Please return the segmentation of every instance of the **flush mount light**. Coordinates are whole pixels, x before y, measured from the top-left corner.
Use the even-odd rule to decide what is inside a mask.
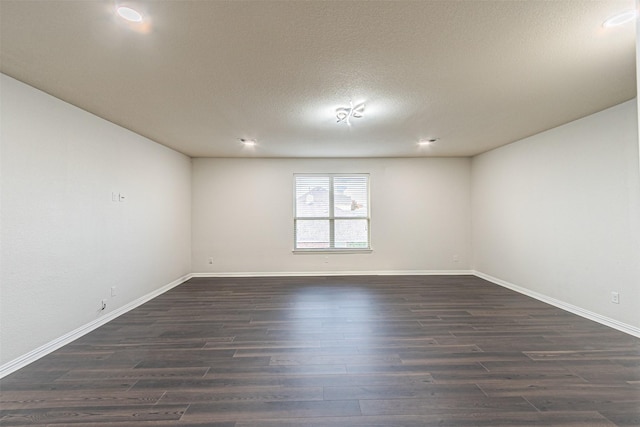
[[[630,10],[627,10],[619,13],[611,17],[604,21],[603,27],[607,28],[617,26],[633,21],[638,16],[638,12],[635,8]]]
[[[126,20],[131,22],[138,23],[142,22],[143,18],[141,14],[135,10],[129,7],[123,6],[119,6],[116,10],[119,16]]]
[[[350,100],[350,107],[343,107],[336,109],[337,124],[343,122],[350,126],[351,125],[350,120],[352,118],[362,118],[363,116],[365,105],[364,103],[357,104],[355,107]]]

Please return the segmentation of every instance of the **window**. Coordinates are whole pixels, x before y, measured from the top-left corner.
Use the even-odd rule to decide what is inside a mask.
[[[370,239],[369,226],[370,222],[368,174],[351,174],[347,175],[337,174],[308,175],[294,174],[295,188],[294,237],[294,250],[370,250]]]

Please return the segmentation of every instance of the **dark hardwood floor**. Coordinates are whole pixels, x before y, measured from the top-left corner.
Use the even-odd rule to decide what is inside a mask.
[[[471,276],[373,276],[369,277],[193,279],[0,381],[0,425],[28,425],[253,426],[513,426],[522,425],[565,426],[640,426],[640,340]]]

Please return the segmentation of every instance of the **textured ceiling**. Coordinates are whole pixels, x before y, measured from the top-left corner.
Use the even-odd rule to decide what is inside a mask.
[[[325,157],[468,156],[480,153],[615,105],[635,97],[635,23],[605,30],[601,23],[612,14],[635,7],[635,0],[479,1],[127,1],[148,17],[143,25],[127,24],[114,14],[115,1],[0,1],[0,71],[115,123],[193,157]],[[350,103],[366,102],[365,118],[352,120],[352,126],[336,123],[335,109]],[[429,148],[419,148],[416,142],[422,138],[440,138]],[[241,146],[239,138],[256,138],[258,145],[251,149]]]

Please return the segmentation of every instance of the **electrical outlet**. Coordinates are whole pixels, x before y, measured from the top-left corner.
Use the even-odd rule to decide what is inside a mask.
[[[611,302],[615,304],[619,304],[620,302],[619,297],[619,293],[614,291],[615,292],[611,292]]]
[[[115,297],[117,295],[116,288],[114,285],[112,288],[111,286],[111,297]]]
[[[454,256],[453,254],[452,261],[455,263],[459,262],[459,255],[455,254]]]
[[[208,263],[211,264],[213,264],[213,257],[209,257],[208,259]]]

